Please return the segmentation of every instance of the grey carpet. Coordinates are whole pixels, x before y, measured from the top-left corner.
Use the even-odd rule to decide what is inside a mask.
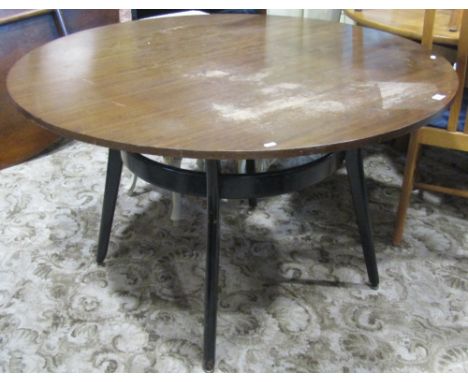
[[[404,160],[403,156],[383,144],[368,148],[365,162],[381,282],[379,291],[369,289],[344,169],[319,185],[303,191],[260,201],[256,211],[250,212],[245,201],[222,202],[222,224],[220,290],[220,306],[218,318],[217,371],[244,372],[325,372],[468,371],[468,245],[467,200],[425,193],[412,199],[403,246],[394,248],[390,242]],[[107,263],[101,268],[94,262],[106,163],[106,149],[80,143],[71,143],[51,154],[0,172],[0,370],[4,372],[26,371],[51,372],[120,372],[201,371],[205,232],[205,201],[192,197],[183,197],[184,220],[175,226],[169,219],[170,194],[140,181],[134,197],[120,192]],[[421,173],[467,185],[468,158],[431,149],[425,156]],[[131,183],[131,175],[125,170],[122,180],[122,191]]]

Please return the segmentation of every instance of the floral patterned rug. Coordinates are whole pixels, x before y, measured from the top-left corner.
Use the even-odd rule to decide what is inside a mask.
[[[378,291],[369,288],[346,177],[343,169],[321,184],[298,193],[261,200],[253,212],[245,201],[223,201],[220,285],[216,372],[363,372],[468,371],[468,200],[426,193],[413,197],[402,247],[391,246],[391,237],[405,156],[384,144],[367,148],[365,163],[381,283]],[[182,197],[184,219],[176,224],[170,220],[171,194],[139,180],[134,196],[125,193],[131,182],[130,172],[124,171],[108,256],[104,267],[94,263],[107,156],[107,150],[75,141],[35,160],[0,171],[0,371],[7,372],[202,372],[203,292],[205,237],[205,200],[193,197]],[[430,177],[468,185],[468,157],[430,149],[424,154],[420,173]]]

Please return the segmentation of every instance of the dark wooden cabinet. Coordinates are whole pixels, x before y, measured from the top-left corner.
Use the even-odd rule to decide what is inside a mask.
[[[9,96],[6,87],[6,78],[9,68],[23,55],[31,50],[52,40],[61,37],[63,33],[55,10],[13,10],[0,10],[0,169],[22,162],[38,154],[60,139],[59,137],[42,128],[19,113]],[[81,10],[62,10],[61,14],[68,33],[72,33],[82,30],[117,22],[119,21],[119,10]]]

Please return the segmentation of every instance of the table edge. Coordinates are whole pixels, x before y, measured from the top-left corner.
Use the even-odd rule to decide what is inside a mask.
[[[325,145],[302,147],[291,149],[272,149],[269,151],[261,150],[239,151],[221,151],[199,150],[159,148],[151,146],[139,146],[120,143],[103,139],[92,138],[88,135],[84,135],[61,128],[44,121],[28,112],[17,103],[9,93],[9,97],[13,100],[15,106],[26,118],[36,123],[41,127],[66,138],[77,140],[86,143],[117,150],[150,155],[169,156],[179,158],[210,159],[217,160],[269,159],[280,158],[290,158],[314,154],[343,151],[360,148],[370,143],[377,143],[400,137],[417,129],[427,124],[427,122],[441,114],[451,105],[455,97],[455,93],[449,100],[439,111],[419,121],[389,132],[386,132],[370,137]]]

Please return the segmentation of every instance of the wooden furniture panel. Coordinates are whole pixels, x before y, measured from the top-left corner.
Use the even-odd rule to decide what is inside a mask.
[[[25,118],[17,109],[8,95],[6,88],[6,77],[9,69],[19,58],[31,50],[50,41],[60,37],[59,31],[52,10],[0,10],[0,145],[0,169],[26,160],[41,152],[59,139],[57,135],[38,127],[36,123]],[[63,17],[69,33],[102,25],[118,22],[118,10],[63,10]]]
[[[424,145],[468,152],[467,118],[466,113],[468,112],[466,99],[468,92],[463,85],[465,83],[468,64],[468,11],[464,10],[460,16],[460,35],[457,52],[456,68],[459,79],[459,85],[453,102],[450,109],[450,113],[447,125],[443,128],[430,126],[424,126],[415,132],[411,134],[398,210],[393,238],[393,242],[396,246],[401,243],[407,213],[413,189],[417,189],[464,197],[468,198],[468,190],[424,183],[415,179],[416,170],[422,147]],[[422,44],[429,50],[432,46],[432,39],[434,31],[434,24],[433,20],[434,10],[427,10],[424,25],[427,32],[427,38],[423,39]],[[465,111],[465,117],[461,112]]]
[[[16,102],[45,126],[66,136],[122,150],[151,154],[209,159],[254,159],[296,156],[360,146],[370,140],[390,138],[401,134],[432,117],[449,103],[457,87],[456,73],[444,58],[432,59],[417,43],[373,30],[315,20],[249,15],[211,15],[206,16],[154,19],[109,26],[96,33],[92,30],[49,43],[38,52],[32,52],[18,62],[10,73],[9,89]],[[43,66],[45,59],[54,70],[54,79]],[[441,99],[432,98],[438,93],[446,95]]]
[[[271,196],[303,189],[332,174],[344,155],[370,286],[377,289],[379,280],[371,227],[361,152],[358,146],[416,128],[448,105],[457,90],[458,80],[449,62],[441,57],[435,57],[411,40],[359,27],[296,18],[229,15],[212,15],[144,20],[105,27],[69,36],[46,45],[22,58],[10,71],[7,81],[9,91],[23,111],[47,127],[65,135],[110,148],[97,254],[97,263],[103,263],[107,253],[123,164],[143,179],[168,190],[207,198],[207,242],[203,347],[203,366],[206,371],[214,371],[215,356],[221,222],[220,215],[220,198],[250,198]],[[222,173],[220,159],[235,159],[292,156],[328,150],[347,151],[329,154],[305,164],[282,170],[256,174]],[[205,172],[185,170],[152,161],[137,152],[206,159]]]

